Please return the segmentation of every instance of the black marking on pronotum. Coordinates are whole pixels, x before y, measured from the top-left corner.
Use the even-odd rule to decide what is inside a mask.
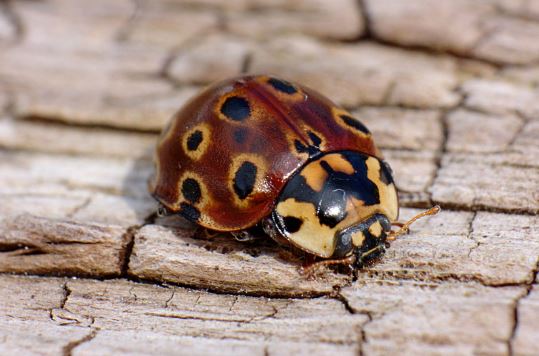
[[[186,200],[187,200],[194,204],[198,203],[201,197],[201,191],[199,183],[194,179],[190,178],[188,178],[183,181],[182,186],[182,193]]]
[[[368,179],[366,160],[370,157],[357,152],[347,151],[343,151],[339,153],[351,164],[354,169],[354,173],[350,174],[343,172],[333,170],[329,164],[322,160],[320,161],[321,167],[329,174],[323,186],[320,191],[316,191],[307,184],[305,177],[300,174],[294,175],[287,183],[279,198],[278,203],[293,197],[296,201],[311,203],[315,207],[320,223],[331,227],[335,226],[346,217],[346,206],[348,197],[352,197],[363,202],[365,206],[379,204],[380,200],[378,188],[372,181]]]
[[[288,216],[283,218],[283,222],[287,232],[290,233],[294,233],[300,230],[301,227],[303,223],[304,222],[300,219],[292,216]]]
[[[233,134],[235,142],[239,144],[243,144],[245,141],[247,137],[247,131],[245,128],[242,128],[235,130]]]
[[[340,115],[341,119],[343,120],[345,124],[367,135],[371,134],[367,127],[358,120],[354,118],[347,115]]]
[[[245,98],[237,96],[231,96],[226,99],[222,105],[220,109],[222,114],[231,119],[237,121],[242,121],[250,116],[251,111],[249,103]]]
[[[393,183],[392,172],[392,170],[388,163],[384,161],[380,161],[380,170],[379,168],[380,179],[384,184],[388,185],[392,183]]]
[[[257,169],[256,165],[248,161],[244,161],[235,174],[233,187],[235,192],[240,199],[245,199],[253,190],[256,179]]]
[[[193,222],[197,222],[200,218],[200,214],[199,210],[192,205],[187,203],[181,203],[179,213],[184,217],[189,220]]]
[[[340,189],[325,189],[323,191],[321,199],[318,206],[317,213],[320,223],[333,228],[347,216],[346,205],[347,198],[345,190]]]
[[[197,130],[190,134],[187,140],[187,147],[189,151],[193,151],[197,150],[200,144],[203,140],[203,135],[202,131],[198,130]]]
[[[283,80],[278,79],[274,78],[269,78],[268,82],[272,87],[281,92],[288,94],[293,94],[297,92],[297,89],[292,85],[290,83]]]

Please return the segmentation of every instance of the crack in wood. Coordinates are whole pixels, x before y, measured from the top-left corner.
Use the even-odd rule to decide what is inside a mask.
[[[72,211],[67,214],[67,217],[71,218],[81,211],[89,206],[93,199],[91,196],[89,196],[78,206],[75,207]]]
[[[0,12],[2,12],[10,24],[13,28],[14,32],[14,37],[13,37],[11,45],[17,45],[22,42],[25,35],[26,30],[23,22],[21,18],[15,10],[13,5],[13,1],[9,0],[0,1]]]
[[[142,6],[142,0],[131,0],[133,8],[131,13],[129,17],[125,23],[121,26],[113,37],[118,43],[126,42],[133,29],[136,25],[136,23],[139,19]]]
[[[526,208],[507,208],[482,204],[476,202],[472,205],[473,204],[467,204],[451,202],[444,202],[433,200],[431,205],[440,205],[444,211],[451,211],[474,212],[482,212],[499,213],[511,215],[515,215],[536,216],[538,212],[532,211]]]
[[[240,73],[244,73],[245,74],[249,73],[251,66],[252,68],[253,54],[249,52],[249,53],[246,54],[243,59],[241,65]]]
[[[365,355],[364,349],[364,345],[368,343],[367,335],[365,330],[366,326],[374,320],[374,317],[371,311],[367,310],[357,310],[353,308],[347,298],[338,291],[337,293],[331,296],[335,300],[341,302],[350,315],[354,315],[358,314],[366,316],[368,318],[366,322],[359,326],[358,337],[358,343],[357,341],[358,349],[358,355],[361,356]],[[384,316],[381,314],[379,317]]]
[[[526,299],[531,293],[534,284],[539,273],[539,257],[538,257],[535,269],[532,272],[532,278],[531,282],[526,284],[526,289],[522,296],[516,299],[513,305],[512,310],[512,326],[510,336],[506,342],[508,353],[511,356],[515,355],[514,348],[513,344],[515,339],[519,324],[519,307],[524,299]]]
[[[466,238],[474,241],[476,245],[471,247],[468,253],[468,257],[470,257],[470,256],[474,250],[478,248],[481,244],[481,242],[473,238],[473,235],[474,229],[473,225],[477,216],[477,212],[474,212],[471,218],[469,223],[468,230]]]
[[[170,297],[165,301],[165,306],[164,304],[165,309],[169,308],[169,303],[171,302],[175,295],[175,289],[172,289],[172,292]]]
[[[448,149],[449,133],[449,128],[448,119],[449,115],[461,106],[465,97],[461,97],[461,101],[454,107],[446,110],[439,116],[439,118],[442,128],[442,141],[438,147],[437,154],[435,159],[435,163],[436,169],[433,175],[427,184],[426,190],[428,194],[429,205],[433,206],[437,204],[433,200],[432,191],[437,179],[439,178],[440,171],[442,167],[442,161],[443,157],[447,154]],[[441,205],[444,210],[446,205]]]
[[[128,227],[122,237],[122,239],[126,242],[124,246],[125,246],[120,252],[120,275],[128,278],[129,272],[129,265],[135,242],[135,235],[140,229],[146,225],[155,223],[158,216],[158,212],[154,212],[145,217],[144,222],[140,225],[136,225]]]
[[[34,114],[30,115],[23,114],[25,115],[18,114],[13,108],[12,116],[16,118],[16,120],[23,122],[40,124],[55,127],[94,129],[99,129],[112,132],[129,133],[155,134],[155,135],[159,134],[160,130],[131,127],[109,125],[104,123],[100,124],[66,121],[59,117],[38,115]],[[139,98],[131,99],[133,102],[140,101],[140,97]],[[115,99],[112,103],[116,103]]]
[[[374,39],[374,36],[372,32],[372,22],[370,14],[366,0],[357,0],[357,5],[360,11],[360,14],[363,18],[364,27],[362,36],[361,36],[357,39],[358,41],[364,39]]]
[[[186,39],[181,43],[171,48],[163,61],[157,74],[159,78],[163,79],[173,87],[177,89],[185,87],[187,85],[206,85],[209,83],[195,81],[195,82],[190,81],[188,82],[176,80],[170,73],[171,67],[176,59],[186,53],[195,46],[199,44],[202,38],[206,37],[212,34],[213,30],[211,29],[204,28]]]
[[[435,275],[433,275],[427,271],[410,271],[405,269],[397,272],[393,271],[376,271],[372,270],[366,271],[367,277],[379,279],[383,279],[387,281],[409,281],[426,282],[439,283],[448,282],[477,283],[485,287],[499,288],[510,287],[520,287],[528,285],[529,281],[523,282],[494,282],[484,278],[480,275],[474,274],[458,274],[450,272],[440,272]]]
[[[79,339],[68,343],[68,344],[63,347],[63,356],[71,356],[73,353],[74,349],[78,347],[83,344],[92,340],[96,337],[98,333],[98,329],[97,328],[93,328],[87,335],[82,338]]]

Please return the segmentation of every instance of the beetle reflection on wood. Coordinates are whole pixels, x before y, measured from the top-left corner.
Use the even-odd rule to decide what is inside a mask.
[[[316,257],[320,260],[303,270],[309,273],[323,265],[343,264],[358,269],[383,254],[389,242],[408,230],[408,226],[419,217],[438,213],[439,206],[428,210],[404,224],[397,223],[399,204],[391,169],[374,144],[371,133],[361,122],[314,90],[273,77],[260,75],[234,78],[210,86],[187,103],[174,117],[159,139],[155,158],[156,172],[150,181],[150,191],[168,213],[176,213],[208,230],[230,232],[239,239],[246,239],[261,232],[279,242]],[[391,225],[401,226],[399,230],[392,232]]]

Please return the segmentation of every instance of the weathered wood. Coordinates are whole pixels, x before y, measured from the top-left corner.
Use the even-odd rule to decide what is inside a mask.
[[[203,353],[218,349],[260,353],[269,348],[272,352],[288,354],[300,349],[321,354],[336,352],[354,353],[360,348],[367,353],[408,352],[418,351],[432,353],[442,352],[452,354],[473,353],[506,354],[512,330],[511,326],[515,303],[526,294],[526,287],[486,287],[479,284],[392,282],[375,281],[361,282],[343,289],[342,293],[353,313],[348,312],[342,303],[329,299],[274,299],[214,294],[175,287],[166,288],[117,280],[109,281],[42,279],[19,277],[2,277],[4,296],[3,315],[12,315],[10,319],[0,316],[0,322],[9,341],[15,341],[30,318],[40,317],[39,325],[50,328],[47,334],[51,338],[35,337],[32,345],[12,343],[23,350],[66,343],[74,338],[89,339],[83,345],[75,347],[74,353],[89,354],[117,352],[132,352],[140,348],[149,352],[173,352],[180,345],[186,349]],[[521,301],[525,311],[533,300],[531,296]],[[62,337],[53,338],[58,329],[65,331]],[[121,319],[115,316],[115,310],[122,310]],[[17,297],[6,295],[14,290],[18,291]],[[364,336],[360,339],[357,330],[363,328]],[[125,341],[119,345],[113,338],[120,338]],[[32,310],[24,309],[29,304],[34,306]]]
[[[160,287],[117,280],[110,281],[43,279],[3,276],[0,280],[3,286],[0,294],[6,302],[1,305],[0,331],[7,340],[6,351],[15,348],[28,352],[43,347],[48,354],[61,346],[66,349],[74,341],[87,338],[86,343],[79,347],[72,347],[75,354],[89,354],[119,352],[139,352],[140,348],[149,352],[163,352],[167,354],[177,352],[179,346],[203,354],[211,351],[232,352],[236,349],[263,354],[265,349],[277,353],[293,354],[297,351],[330,354],[334,352],[356,354],[359,347],[358,329],[369,320],[366,315],[349,313],[341,302],[327,298],[309,299],[273,299],[215,294],[174,287]],[[37,335],[21,344],[22,329],[29,321],[39,322],[40,330],[48,327],[47,337]],[[65,330],[63,337],[56,337],[59,330]],[[115,313],[122,309],[122,315],[119,319]],[[119,343],[113,339],[119,337],[125,342]]]
[[[362,107],[357,110],[352,111],[354,115],[367,126],[374,136],[379,147],[399,150],[422,151],[435,151],[441,148],[443,141],[443,129],[441,119],[441,112],[437,110],[420,110],[385,107]]]
[[[261,10],[265,9],[268,11],[252,11],[231,13],[226,17],[226,24],[231,31],[245,35],[261,38],[273,37],[289,32],[297,32],[327,38],[346,40],[352,40],[360,37],[364,30],[364,20],[360,9],[354,0],[338,0],[329,2],[315,1],[309,1],[293,3],[284,2],[280,5],[275,6],[274,2],[265,0],[256,0],[252,6]]]
[[[537,346],[536,342],[538,326],[538,320],[537,315],[539,315],[539,294],[537,286],[536,284],[530,291],[528,296],[520,300],[517,317],[519,323],[515,331],[515,337],[513,347],[514,354],[523,355],[534,355],[537,351]]]
[[[365,0],[367,13],[370,17],[371,30],[376,37],[396,44],[410,46],[422,46],[434,49],[442,49],[499,63],[508,63],[521,64],[532,63],[539,58],[539,46],[536,39],[539,34],[539,25],[536,21],[539,17],[539,6],[536,1],[505,1],[491,0],[487,1],[461,0],[446,2],[431,0]]]
[[[533,118],[537,119],[539,112],[539,90],[533,88],[528,85],[514,85],[511,81],[491,80],[480,80],[476,79],[468,81],[462,86],[462,90],[465,96],[464,105],[469,108],[489,113],[502,114],[515,114],[524,116],[524,118]]]
[[[245,62],[256,44],[252,41],[241,37],[227,35],[219,33],[212,33],[197,41],[183,46],[181,51],[174,57],[167,69],[166,73],[174,82],[182,84],[205,83],[218,81],[238,75],[242,72]]]
[[[66,297],[66,292],[62,286],[65,282],[59,279],[49,278],[0,276],[0,297],[2,301],[0,305],[0,352],[6,354],[18,353],[23,354],[36,354],[54,355],[61,354],[69,349],[69,345],[85,339],[91,332],[84,328],[78,328],[67,325],[56,324],[51,318],[52,309],[61,307]]]
[[[447,118],[449,136],[447,143],[447,150],[453,152],[490,153],[498,153],[513,147],[509,147],[510,145],[514,146],[516,142],[515,136],[522,134],[521,130],[525,124],[523,120],[514,114],[500,115],[483,113],[460,109],[449,114]],[[484,126],[479,130],[475,129],[480,121]]]
[[[526,293],[524,287],[489,288],[478,284],[442,283],[444,284],[403,282],[391,283],[375,282],[358,283],[352,287],[345,288],[342,292],[353,310],[371,315],[371,319],[364,329],[366,343],[363,347],[365,353],[372,354],[405,353],[451,354],[453,355],[474,354],[505,355],[509,352],[507,340],[511,339],[514,303]]]
[[[118,226],[105,226],[57,221],[50,219],[34,217],[30,215],[20,215],[13,219],[0,219],[0,272],[12,272],[42,274],[107,276],[120,274],[124,261],[126,247],[129,241],[124,229]]]
[[[4,214],[13,216],[24,213],[38,212],[48,217],[68,217],[75,220],[127,226],[142,224],[146,218],[156,210],[156,203],[147,195],[146,184],[152,165],[146,160],[119,159],[87,157],[73,157],[65,155],[54,155],[0,152],[0,203],[0,209]],[[33,201],[53,202],[56,209],[48,210],[46,206],[24,203]],[[60,210],[64,214],[56,214]],[[65,200],[68,205],[63,206]]]
[[[122,281],[99,282],[95,281],[68,281],[67,286],[71,292],[63,308],[76,315],[92,317],[92,327],[100,329],[123,330],[157,330],[161,333],[180,336],[205,336],[209,338],[231,338],[241,340],[269,340],[276,339],[284,341],[313,342],[348,344],[354,344],[358,340],[354,329],[367,321],[366,315],[351,315],[339,301],[323,298],[306,300],[300,299],[272,299],[241,296],[210,294],[203,291],[196,291],[180,288],[166,288],[143,285]],[[112,311],[118,308],[123,309],[122,318],[117,318]],[[347,328],[338,327],[347,325]]]
[[[486,285],[506,285],[529,284],[534,281],[539,253],[539,242],[536,237],[538,232],[539,221],[538,217],[480,212],[453,212],[445,211],[430,219],[417,222],[411,233],[394,242],[382,261],[360,275],[367,278],[404,279],[431,281],[447,280],[464,281],[478,281]],[[417,210],[403,209],[403,220],[418,212]]]
[[[158,136],[153,133],[129,132],[99,128],[79,127],[49,122],[45,120],[37,121],[17,119],[6,117],[0,120],[0,146],[19,150],[76,155],[90,155],[110,157],[145,159],[151,159],[151,155]],[[57,139],[62,136],[62,140]]]
[[[432,0],[245,1],[191,0],[114,1],[42,0],[38,1],[0,1],[0,273],[0,354],[90,355],[115,354],[360,354],[494,354],[535,355],[539,312],[537,300],[539,183],[539,41],[538,1],[462,0],[443,2]],[[158,134],[172,114],[200,88],[229,75],[266,72],[311,86],[343,106],[369,127],[394,172],[404,220],[437,202],[444,210],[438,215],[415,223],[410,233],[393,242],[381,260],[351,276],[324,269],[312,280],[300,275],[301,258],[267,240],[241,244],[228,235],[206,238],[178,217],[156,218],[156,203],[147,192],[147,180],[152,171],[152,153]],[[37,277],[10,276],[4,272],[41,275]]]
[[[487,209],[512,212],[522,212],[534,214],[539,213],[539,169],[535,167],[530,167],[516,159],[499,154],[492,158],[486,155],[468,154],[451,154],[443,157],[441,167],[432,188],[433,200],[441,204],[468,209]],[[503,181],[503,189],[499,189],[501,185]],[[505,162],[498,161],[505,158]]]
[[[461,97],[453,91],[458,82],[458,71],[455,60],[446,56],[430,55],[368,43],[361,43],[353,45],[341,44],[325,44],[305,37],[294,37],[276,40],[257,50],[253,55],[251,72],[274,72],[317,89],[339,103],[348,106],[356,106],[360,104],[391,105],[432,108],[454,106]]]
[[[537,139],[539,128],[537,117],[539,110],[538,102],[539,92],[528,87],[497,81],[476,80],[467,82],[463,87],[466,98],[463,103],[465,107],[475,111],[458,109],[447,116],[448,135],[447,150],[451,153],[444,156],[441,161],[441,166],[431,190],[433,199],[438,202],[471,209],[489,209],[513,212],[538,213],[539,209],[539,143]],[[477,130],[479,124],[485,127]]]
[[[515,82],[521,84],[526,84],[536,88],[539,83],[539,66],[535,65],[528,66],[508,66],[503,68],[500,72],[504,80]]]
[[[256,294],[261,295],[280,295],[303,296],[325,294],[332,292],[334,288],[350,282],[350,277],[328,274],[321,279],[309,280],[300,274],[301,261],[273,244],[266,246],[255,245],[251,246],[234,241],[231,235],[212,238],[208,240],[197,240],[192,238],[193,229],[172,229],[156,225],[146,225],[135,236],[135,243],[129,266],[129,273],[138,278],[177,283],[184,285],[224,292]]]
[[[435,152],[423,151],[387,150],[383,150],[383,154],[395,173],[395,182],[399,190],[399,202],[404,206],[408,205],[430,207],[430,198],[428,190],[433,179],[436,173],[436,156]]]

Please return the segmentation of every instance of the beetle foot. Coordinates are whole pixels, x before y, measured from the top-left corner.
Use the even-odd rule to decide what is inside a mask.
[[[261,238],[260,236],[253,234],[248,231],[244,230],[244,231],[235,232],[231,232],[232,235],[237,241],[242,242],[250,242],[258,240]]]
[[[303,267],[300,270],[300,274],[304,275],[308,279],[313,278],[320,269],[325,266],[343,265],[347,266],[351,266],[356,262],[356,257],[357,256],[353,255],[348,257],[340,259],[326,260],[319,261]]]
[[[221,235],[221,232],[217,231],[210,230],[202,227],[198,227],[195,232],[194,234],[194,238],[202,240],[211,240],[220,235]]]

